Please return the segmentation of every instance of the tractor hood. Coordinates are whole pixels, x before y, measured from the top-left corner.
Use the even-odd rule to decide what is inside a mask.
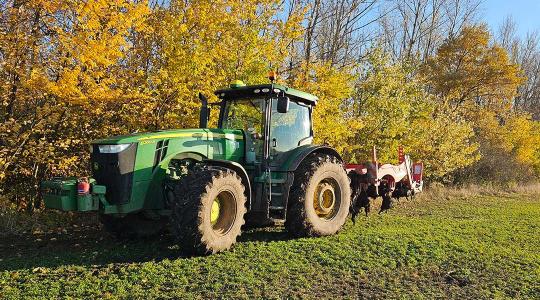
[[[175,129],[173,130],[164,130],[142,133],[135,133],[127,135],[114,136],[102,139],[94,140],[91,144],[123,144],[141,142],[149,142],[153,140],[164,139],[175,139],[179,138],[186,139],[194,138],[192,139],[225,138],[236,140],[243,139],[243,131],[239,130],[208,129]]]
[[[212,160],[222,160],[238,162],[244,161],[245,145],[243,130],[223,129],[205,129],[188,129],[168,130],[111,137],[94,141],[91,150],[92,174],[97,183],[106,187],[107,192],[106,197],[109,204],[113,205],[133,205],[138,202],[138,209],[144,203],[154,203],[153,209],[159,209],[161,204],[150,199],[159,198],[163,187],[162,183],[166,175],[171,161],[186,158],[200,158]],[[120,144],[123,146],[115,147],[108,146]],[[153,191],[148,193],[147,188]],[[147,204],[146,208],[152,207]]]

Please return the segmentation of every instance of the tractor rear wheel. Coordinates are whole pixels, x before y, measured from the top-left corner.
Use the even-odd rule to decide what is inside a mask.
[[[285,224],[286,229],[293,235],[298,237],[311,236],[323,236],[335,234],[339,231],[345,222],[348,215],[350,204],[350,186],[348,177],[342,165],[335,156],[315,154],[310,156],[303,161],[295,172],[294,181],[290,195]]]
[[[205,169],[199,171],[195,171],[176,183],[173,189],[171,224],[173,234],[175,235],[183,252],[187,254],[206,255],[228,250],[235,243],[237,238],[241,233],[241,227],[244,223],[244,216],[246,212],[246,203],[245,188],[239,176],[231,170]]]
[[[113,234],[119,238],[125,238],[129,239],[134,238],[146,238],[154,236],[162,232],[166,229],[166,225],[168,221],[165,217],[150,218],[146,216],[142,212],[140,213],[130,214],[123,217],[117,217],[110,215],[105,215],[101,214],[99,217],[101,223],[106,231]]]

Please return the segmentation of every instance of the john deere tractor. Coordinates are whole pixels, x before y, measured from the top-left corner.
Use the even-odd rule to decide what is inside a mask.
[[[93,141],[91,145],[92,178],[54,178],[41,184],[46,207],[68,211],[97,211],[105,229],[120,236],[139,236],[152,235],[169,225],[181,249],[192,254],[209,254],[229,249],[235,242],[245,222],[257,225],[269,224],[277,220],[284,220],[285,228],[294,236],[322,236],[335,234],[345,222],[349,211],[351,196],[349,180],[340,155],[329,146],[313,145],[312,113],[318,98],[310,94],[274,83],[247,86],[238,81],[226,88],[215,92],[220,101],[209,105],[205,97],[201,95],[200,128],[169,130],[112,137]],[[211,105],[219,106],[218,128],[207,128]]]

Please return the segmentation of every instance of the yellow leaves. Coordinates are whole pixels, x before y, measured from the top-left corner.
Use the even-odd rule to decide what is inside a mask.
[[[462,168],[470,165],[480,159],[478,151],[479,145],[473,140],[474,134],[473,128],[469,122],[457,122],[449,116],[448,112],[443,111],[438,113],[434,113],[431,118],[416,120],[412,122],[411,126],[413,133],[404,140],[405,150],[409,152],[414,158],[424,162],[426,169],[426,174],[435,178],[440,178]]]
[[[490,34],[486,27],[482,25],[478,26],[465,27],[458,37],[449,40],[438,49],[435,57],[429,59],[427,64],[423,66],[423,72],[435,93],[458,107],[468,103],[499,109],[509,106],[510,101],[516,96],[517,87],[523,83],[525,79],[519,66],[511,63],[505,50],[497,45],[490,45]]]
[[[89,0],[91,1],[73,1],[68,4],[67,14],[75,17],[77,22],[70,24],[61,24],[55,27],[57,40],[53,44],[60,55],[61,64],[58,68],[58,77],[51,80],[50,89],[52,94],[66,101],[82,104],[90,100],[112,100],[125,94],[117,88],[122,87],[121,79],[115,73],[119,60],[124,59],[129,52],[131,46],[128,42],[127,38],[134,28],[142,27],[149,12],[147,1],[136,2],[119,0],[113,1]]]
[[[307,66],[305,64],[299,68],[300,71],[292,77],[294,79],[287,83],[291,86],[300,88],[304,91],[311,93],[319,97],[318,103],[314,110],[313,118],[315,138],[315,142],[321,144],[326,143],[334,147],[341,153],[347,146],[347,141],[363,124],[352,118],[348,117],[344,117],[345,101],[352,97],[354,78],[351,74],[351,70],[346,69],[342,70],[338,70],[325,63],[314,63]]]
[[[525,164],[532,165],[536,167],[540,167],[540,122],[535,122],[524,116],[516,116],[508,121],[506,126],[509,133],[509,139],[511,139],[514,146],[513,150],[516,156],[518,162]]]
[[[512,156],[520,163],[528,165],[540,166],[540,122],[532,121],[528,115],[516,113],[508,113],[506,117],[497,116],[494,112],[484,110],[478,113],[478,118],[479,122],[478,126],[480,135],[485,142],[490,144],[491,148],[499,149]]]
[[[472,167],[474,176],[493,179],[502,176],[499,167],[503,160],[508,168],[515,168],[514,163],[530,167],[539,165],[540,154],[538,142],[537,124],[512,109],[512,102],[516,95],[517,89],[525,80],[519,66],[511,63],[505,49],[491,43],[491,37],[486,27],[481,25],[477,26],[465,27],[457,37],[448,41],[437,50],[437,54],[422,67],[422,71],[433,95],[437,99],[440,106],[444,107],[443,111],[452,112],[451,119],[456,123],[468,123],[474,130],[474,135],[470,136],[470,140],[479,145],[476,156],[481,160]]]
[[[167,110],[166,114],[157,117],[161,122],[165,121],[167,126],[192,127],[197,115],[199,104],[196,93],[201,92],[216,101],[212,92],[236,79],[244,80],[248,84],[267,82],[266,74],[270,66],[279,68],[283,62],[283,57],[287,55],[286,50],[294,32],[292,22],[284,22],[276,18],[278,1],[270,0],[258,1],[250,0],[244,1],[234,0],[232,1],[194,1],[190,2],[172,1],[170,9],[163,13],[159,13],[149,20],[154,32],[159,32],[158,44],[161,45],[158,66],[149,76],[149,81],[158,88],[152,101],[146,105],[150,110],[156,109]]]
[[[305,8],[298,6],[285,17],[279,0],[171,1],[169,7],[149,8],[148,1],[116,0],[32,0],[6,18],[7,25],[0,24],[0,48],[4,49],[0,69],[6,76],[0,77],[0,117],[7,115],[0,124],[0,179],[9,177],[23,185],[44,176],[86,172],[83,162],[87,159],[87,142],[95,138],[138,131],[197,126],[199,105],[198,92],[204,93],[211,102],[218,101],[212,91],[238,78],[250,84],[267,82],[266,75],[270,67],[284,73],[280,81],[288,85],[317,95],[320,99],[313,116],[316,142],[330,144],[350,158],[367,159],[372,145],[378,145],[381,160],[396,160],[396,148],[401,144],[416,158],[424,161],[428,175],[442,176],[478,160],[478,144],[492,143],[521,162],[540,166],[539,125],[523,116],[507,117],[509,103],[522,79],[518,66],[510,64],[504,50],[490,44],[488,31],[481,27],[466,28],[461,35],[445,44],[423,69],[424,79],[416,75],[418,67],[391,63],[380,51],[372,56],[366,65],[339,69],[322,60],[303,61],[295,50],[303,35]],[[212,109],[213,122],[217,119],[217,109]],[[16,90],[13,101],[9,93],[12,89]],[[426,81],[432,94],[425,93]],[[505,123],[500,123],[499,116],[503,116]],[[486,140],[479,142],[478,134]]]

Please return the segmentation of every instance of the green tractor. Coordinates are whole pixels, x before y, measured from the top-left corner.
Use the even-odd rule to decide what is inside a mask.
[[[227,250],[235,243],[245,222],[261,226],[282,220],[288,232],[297,237],[333,235],[338,231],[346,221],[351,201],[350,183],[340,155],[328,146],[313,145],[312,112],[318,98],[310,94],[274,83],[247,86],[238,80],[229,87],[215,92],[220,101],[211,105],[220,106],[218,128],[207,128],[210,112],[206,98],[201,94],[200,129],[169,130],[112,137],[93,141],[91,145],[92,178],[56,178],[43,182],[41,187],[46,207],[68,211],[97,211],[106,230],[120,236],[143,236],[154,235],[169,225],[182,250],[191,254],[208,254]]]

